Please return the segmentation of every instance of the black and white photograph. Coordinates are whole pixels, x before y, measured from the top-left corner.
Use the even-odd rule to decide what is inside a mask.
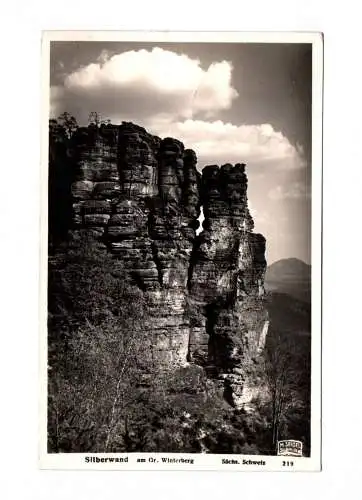
[[[321,148],[323,51],[322,38],[318,33],[259,34],[66,32],[43,33],[44,102],[42,179],[44,184],[42,284],[44,313],[41,337],[42,382],[40,464],[42,468],[92,469],[273,470],[321,470],[321,206],[322,152]]]

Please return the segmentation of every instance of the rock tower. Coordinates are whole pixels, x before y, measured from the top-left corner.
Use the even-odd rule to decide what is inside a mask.
[[[201,175],[197,168],[197,156],[193,150],[184,148],[183,142],[172,138],[161,139],[148,133],[145,129],[131,123],[124,122],[119,126],[79,128],[75,138],[75,158],[76,166],[71,187],[73,211],[71,232],[86,228],[115,258],[115,269],[119,262],[126,266],[133,280],[146,296],[150,312],[148,349],[155,363],[164,370],[191,363],[204,367],[211,378],[222,380],[233,405],[240,407],[248,403],[257,390],[254,373],[259,354],[264,348],[268,319],[264,304],[265,238],[253,232],[253,221],[248,209],[247,194],[247,180],[244,164],[205,167]],[[196,235],[201,206],[204,213],[203,231]]]

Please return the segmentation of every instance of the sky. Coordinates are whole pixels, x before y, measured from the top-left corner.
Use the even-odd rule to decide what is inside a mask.
[[[283,258],[296,257],[310,264],[311,257],[311,122],[312,48],[310,44],[192,43],[169,43],[83,42],[52,42],[50,56],[50,115],[55,118],[65,111],[72,113],[81,125],[87,124],[90,112],[98,112],[102,119],[110,119],[114,124],[129,120],[145,127],[150,133],[164,137],[171,136],[183,141],[186,148],[194,149],[198,157],[198,167],[200,171],[207,164],[243,163],[247,164],[249,206],[255,222],[255,231],[263,234],[267,240],[266,258],[269,264]]]

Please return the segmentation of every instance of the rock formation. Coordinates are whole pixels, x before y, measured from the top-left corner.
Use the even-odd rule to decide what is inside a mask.
[[[240,407],[252,399],[256,382],[253,372],[267,332],[268,318],[263,302],[265,263],[265,238],[253,232],[253,221],[248,209],[247,198],[247,180],[244,164],[205,167],[201,175],[196,167],[197,159],[195,152],[173,138],[161,139],[150,134],[144,129],[131,123],[124,122],[119,127],[85,128],[77,130],[75,179],[71,187],[73,202],[73,231],[86,228],[114,257],[116,271],[118,262],[125,264],[134,281],[144,293],[149,304],[150,318],[148,325],[149,343],[144,349],[161,370],[192,363],[202,366],[211,377],[222,382],[231,404]],[[201,205],[204,213],[203,231],[196,237]]]

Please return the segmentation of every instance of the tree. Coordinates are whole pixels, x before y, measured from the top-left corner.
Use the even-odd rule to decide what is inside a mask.
[[[58,256],[53,257],[49,270],[48,363],[49,367],[48,406],[48,420],[49,450],[53,452],[111,451],[126,451],[123,436],[126,431],[126,418],[129,407],[139,397],[134,387],[144,370],[143,364],[147,362],[145,354],[147,331],[144,325],[145,304],[142,292],[132,284],[126,271],[119,265],[115,271],[115,262],[105,248],[99,247],[85,231],[79,238],[65,244]]]
[[[78,128],[78,124],[75,117],[67,112],[63,112],[58,118],[57,120],[58,124],[62,127],[69,140]]]
[[[51,245],[60,239],[61,240],[66,237],[72,216],[72,206],[71,185],[74,180],[75,163],[75,159],[74,155],[76,138],[75,133],[78,129],[78,125],[75,117],[64,111],[57,119],[53,118],[49,120],[49,179],[48,183],[49,187],[49,241]]]
[[[301,436],[289,436],[290,429],[298,418],[302,420],[306,418],[306,411],[307,402],[305,396],[310,390],[304,391],[304,385],[307,379],[305,370],[307,365],[305,355],[298,346],[297,340],[290,336],[278,334],[280,335],[273,335],[268,344],[266,352],[265,365],[265,374],[270,395],[271,413],[271,429],[272,433],[271,440],[274,451],[277,445],[278,440],[292,437],[297,438]]]

